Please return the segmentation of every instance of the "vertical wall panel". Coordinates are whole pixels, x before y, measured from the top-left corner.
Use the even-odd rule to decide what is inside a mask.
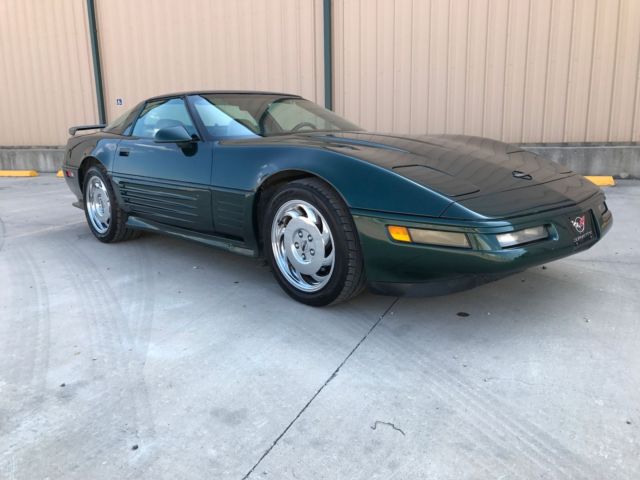
[[[529,22],[526,57],[525,84],[522,118],[522,138],[532,142],[542,142],[544,114],[546,92],[547,86],[548,58],[550,33],[552,0],[533,0],[530,5],[531,13]]]
[[[611,102],[613,90],[613,76],[616,65],[616,53],[618,45],[617,38],[618,25],[620,20],[620,0],[598,1],[594,34],[592,70],[590,74],[591,79],[588,104],[587,129],[586,138],[593,138],[601,133],[609,134],[609,123],[611,115]]]
[[[375,101],[377,105],[377,117],[373,119],[364,118],[362,124],[369,129],[372,122],[376,129],[387,131],[393,130],[393,117],[394,91],[393,87],[395,63],[394,58],[394,3],[383,0],[377,0],[376,19],[376,25],[378,38],[377,42],[376,95]],[[345,29],[348,29],[346,22],[348,18],[345,11]],[[365,0],[370,7],[374,5],[369,0]],[[353,112],[348,115],[356,114],[353,110],[345,109],[345,111]],[[363,13],[368,15],[370,10],[366,9]],[[353,70],[349,70],[349,74],[353,74]]]
[[[542,142],[564,142],[565,120],[565,113],[567,108],[568,90],[569,86],[568,82],[570,70],[570,58],[571,54],[574,4],[573,0],[553,0],[551,7],[549,46],[547,58],[547,69],[545,95],[543,99],[544,107],[544,115],[541,120],[543,132],[542,137]],[[535,141],[526,136],[527,141]],[[540,100],[537,98],[531,101]]]
[[[409,0],[395,5],[394,18],[394,37],[393,46],[394,50],[393,95],[394,99],[393,112],[393,129],[397,131],[409,131],[412,105],[411,98],[411,79],[412,31],[412,4]]]
[[[469,21],[469,0],[458,0],[451,4],[451,9],[449,17],[448,59],[448,72],[447,119],[445,127],[445,132],[455,132],[464,131],[466,103],[466,83],[467,77],[466,73],[468,49]]]
[[[593,48],[597,10],[597,0],[579,0],[574,2],[573,24],[569,65],[568,96],[565,114],[565,130],[563,140],[568,142],[583,141],[586,137],[586,128],[588,111],[589,94],[591,78],[593,55]]]
[[[430,17],[424,21],[429,21],[430,36],[429,43],[430,50],[427,81],[429,86],[428,91],[427,130],[431,132],[438,133],[444,133],[446,129],[447,113],[447,98],[449,85],[448,66],[449,57],[448,52],[449,43],[450,0],[432,0]]]
[[[488,23],[486,63],[484,102],[484,108],[482,121],[483,125],[483,136],[499,139],[504,138],[503,133],[504,99],[506,66],[507,38],[509,11],[509,0],[490,0],[488,7]],[[471,83],[475,79],[470,79]]]
[[[344,39],[344,50],[345,54],[344,61],[349,66],[351,74],[345,77],[344,90],[344,108],[354,112],[354,120],[359,123],[361,119],[359,114],[360,108],[360,93],[362,79],[360,71],[360,64],[361,52],[360,48],[361,40],[361,25],[360,21],[354,21],[352,28],[345,32]],[[344,4],[345,15],[351,18],[360,19],[360,0],[350,0]]]
[[[336,91],[336,110],[366,128],[403,133],[460,133],[492,137],[515,143],[540,142],[576,142],[637,141],[640,137],[640,0],[334,0],[336,14],[334,19]]]
[[[376,29],[377,21],[376,16],[364,14],[360,16],[360,27],[361,37],[360,50],[361,54],[358,60],[360,71],[360,88],[358,94],[359,111],[358,114],[359,123],[364,123],[363,119],[370,119],[374,122],[377,117],[377,102],[371,100],[377,97],[377,75],[376,66],[377,44]],[[375,129],[375,122],[371,126]]]
[[[630,2],[622,1],[620,6],[619,23],[617,34],[617,47],[613,77],[612,108],[609,126],[609,141],[625,141],[633,136],[634,102],[635,96],[631,97],[628,93],[634,91],[634,86],[638,83],[640,52],[640,29],[637,22],[640,17],[640,1]],[[635,130],[636,140],[638,139],[639,131]]]
[[[502,122],[503,137],[513,141],[520,141],[522,137],[523,102],[526,76],[527,44],[530,20],[529,14],[530,8],[530,0],[520,0],[509,4],[508,27],[504,95],[504,112]]]
[[[486,70],[488,25],[488,0],[471,0],[469,4],[466,77],[465,82],[466,88],[464,104],[464,109],[465,118],[463,131],[473,135],[481,136],[483,133],[482,129],[484,109],[485,75]]]
[[[146,97],[174,91],[204,89],[260,89],[300,94],[319,103],[324,103],[323,91],[322,48],[322,37],[317,34],[322,30],[321,0],[187,0],[178,3],[170,0],[96,0],[103,66],[107,115],[110,120]],[[118,98],[123,100],[124,106],[115,105]]]
[[[428,76],[429,68],[430,24],[424,20],[429,18],[431,9],[431,0],[413,0],[413,9],[411,27],[412,34],[411,41],[411,88],[410,95],[412,107],[409,116],[409,131],[413,134],[423,133],[427,127],[428,95],[428,84],[423,80]]]
[[[64,144],[68,136],[67,129],[73,125],[94,123],[98,120],[94,89],[89,40],[87,29],[87,14],[84,0],[0,0],[0,146],[44,146]]]

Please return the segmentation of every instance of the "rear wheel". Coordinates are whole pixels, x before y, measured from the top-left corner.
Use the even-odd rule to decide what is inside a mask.
[[[111,185],[103,168],[95,164],[86,171],[84,183],[84,209],[87,222],[94,236],[102,242],[109,243],[130,239],[138,233],[126,226],[126,213],[119,208]]]
[[[325,183],[317,179],[301,179],[289,183],[279,188],[271,198],[266,208],[262,228],[265,253],[277,280],[283,289],[293,298],[308,305],[321,306],[344,301],[356,295],[363,289],[365,280],[363,261],[355,226],[346,206],[340,197]]]

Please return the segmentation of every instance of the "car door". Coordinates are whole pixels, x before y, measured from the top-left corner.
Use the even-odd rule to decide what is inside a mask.
[[[213,231],[210,184],[212,164],[211,146],[208,142],[200,140],[197,130],[183,98],[175,97],[148,101],[145,105],[133,126],[130,136],[126,136],[118,143],[112,174],[120,198],[126,210],[133,215],[161,223],[203,232]],[[160,128],[182,126],[195,138],[192,143],[167,143],[155,141],[155,134]]]

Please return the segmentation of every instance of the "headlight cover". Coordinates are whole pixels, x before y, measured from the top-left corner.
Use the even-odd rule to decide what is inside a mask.
[[[455,232],[423,229],[409,228],[409,232],[414,243],[461,248],[470,248],[470,244],[465,233]]]
[[[598,206],[598,210],[601,215],[603,215],[608,211],[608,207],[606,203],[607,202],[603,202]]]
[[[401,226],[388,225],[387,229],[391,237],[395,240],[401,242],[461,248],[472,248],[465,233],[445,231],[414,228],[409,228]]]
[[[549,234],[547,228],[544,226],[538,226],[507,233],[495,235],[502,248],[510,247],[524,244],[548,238]]]

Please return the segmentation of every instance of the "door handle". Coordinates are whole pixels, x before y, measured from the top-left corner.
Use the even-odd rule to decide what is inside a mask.
[[[128,149],[120,149],[119,151],[119,155],[122,156],[129,156],[130,152]]]

